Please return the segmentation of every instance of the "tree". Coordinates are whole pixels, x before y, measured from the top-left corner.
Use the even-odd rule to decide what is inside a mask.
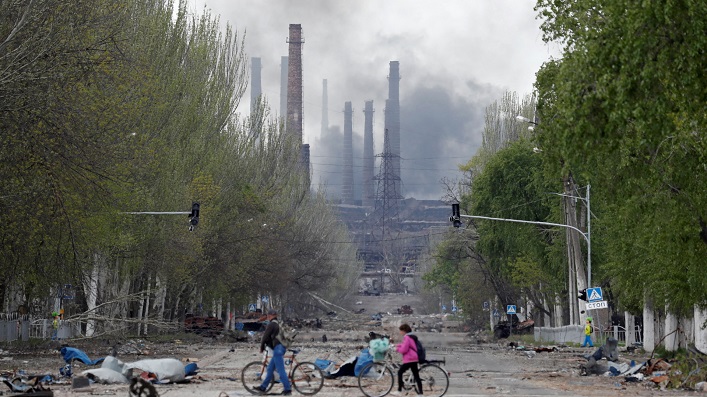
[[[561,167],[592,183],[596,207],[601,213],[596,223],[597,246],[605,250],[606,261],[599,269],[611,283],[626,308],[635,308],[642,301],[644,291],[650,290],[657,301],[665,300],[675,313],[691,311],[695,304],[703,305],[707,302],[706,277],[701,269],[707,256],[706,169],[707,143],[703,137],[707,120],[707,82],[704,78],[706,38],[704,34],[706,3],[690,1],[637,3],[632,1],[593,1],[557,2],[542,0],[536,6],[544,20],[542,27],[546,40],[556,40],[564,46],[562,59],[549,62],[538,72],[537,87],[539,93],[538,110],[544,125],[539,141],[546,153],[549,168],[556,171]]]

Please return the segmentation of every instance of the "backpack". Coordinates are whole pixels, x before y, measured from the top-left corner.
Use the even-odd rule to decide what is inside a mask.
[[[593,334],[594,332],[594,328],[591,324],[590,326],[590,334]]]
[[[297,334],[297,331],[293,329],[288,330],[282,323],[282,325],[276,320],[272,320],[278,324],[279,329],[278,333],[276,337],[281,344],[287,349],[292,345]]]
[[[416,335],[407,335],[412,338],[416,345],[415,350],[417,354],[418,358],[418,361],[420,364],[426,362],[426,351],[424,347],[419,340]]]

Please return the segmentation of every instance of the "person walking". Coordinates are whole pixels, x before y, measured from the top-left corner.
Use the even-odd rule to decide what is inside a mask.
[[[584,330],[585,338],[581,346],[582,347],[587,347],[585,346],[593,347],[593,343],[591,337],[591,336],[593,332],[592,319],[587,317]]]
[[[403,357],[403,363],[398,372],[398,391],[390,394],[393,396],[398,396],[402,394],[403,378],[404,371],[411,370],[415,381],[417,385],[418,395],[422,395],[422,383],[419,375],[417,347],[415,340],[409,335],[412,331],[411,327],[408,324],[404,323],[399,328],[400,335],[403,337],[402,342],[395,348]]]
[[[262,354],[267,346],[273,351],[272,356],[268,364],[265,377],[261,385],[254,389],[264,395],[268,386],[273,379],[274,370],[277,370],[279,377],[284,389],[281,395],[291,395],[291,385],[289,381],[285,367],[284,358],[286,351],[285,347],[278,338],[280,331],[280,327],[277,318],[277,310],[271,309],[267,313],[272,319],[266,328],[261,340],[260,351]]]

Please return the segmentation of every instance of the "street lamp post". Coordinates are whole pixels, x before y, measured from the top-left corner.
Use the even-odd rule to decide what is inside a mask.
[[[586,189],[586,193],[585,197],[575,196],[566,194],[554,193],[552,194],[558,195],[564,197],[572,198],[582,200],[585,204],[587,208],[587,232],[585,233],[577,228],[566,225],[565,226],[569,228],[577,231],[583,236],[587,243],[587,284],[588,288],[592,288],[591,279],[592,272],[591,255],[591,218],[590,195],[590,190],[591,186],[587,184]]]

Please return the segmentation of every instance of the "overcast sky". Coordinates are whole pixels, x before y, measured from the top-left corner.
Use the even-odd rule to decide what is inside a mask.
[[[275,112],[279,112],[280,74],[280,58],[288,53],[287,39],[289,23],[301,23],[304,38],[303,59],[305,142],[310,144],[314,184],[327,183],[330,194],[338,195],[341,183],[341,157],[344,101],[352,101],[354,109],[354,167],[357,199],[360,192],[364,100],[374,100],[375,113],[374,130],[375,153],[382,151],[384,102],[387,96],[389,60],[400,61],[401,144],[403,196],[437,200],[442,196],[441,177],[458,177],[457,165],[471,157],[480,145],[484,108],[508,89],[523,95],[531,92],[536,72],[544,61],[558,54],[557,48],[542,42],[533,0],[190,0],[195,11],[205,6],[241,32],[246,31],[246,51],[250,57],[261,57],[263,93]],[[321,137],[322,97],[322,81],[328,78],[330,132]],[[238,111],[247,114],[249,107],[248,92]]]

